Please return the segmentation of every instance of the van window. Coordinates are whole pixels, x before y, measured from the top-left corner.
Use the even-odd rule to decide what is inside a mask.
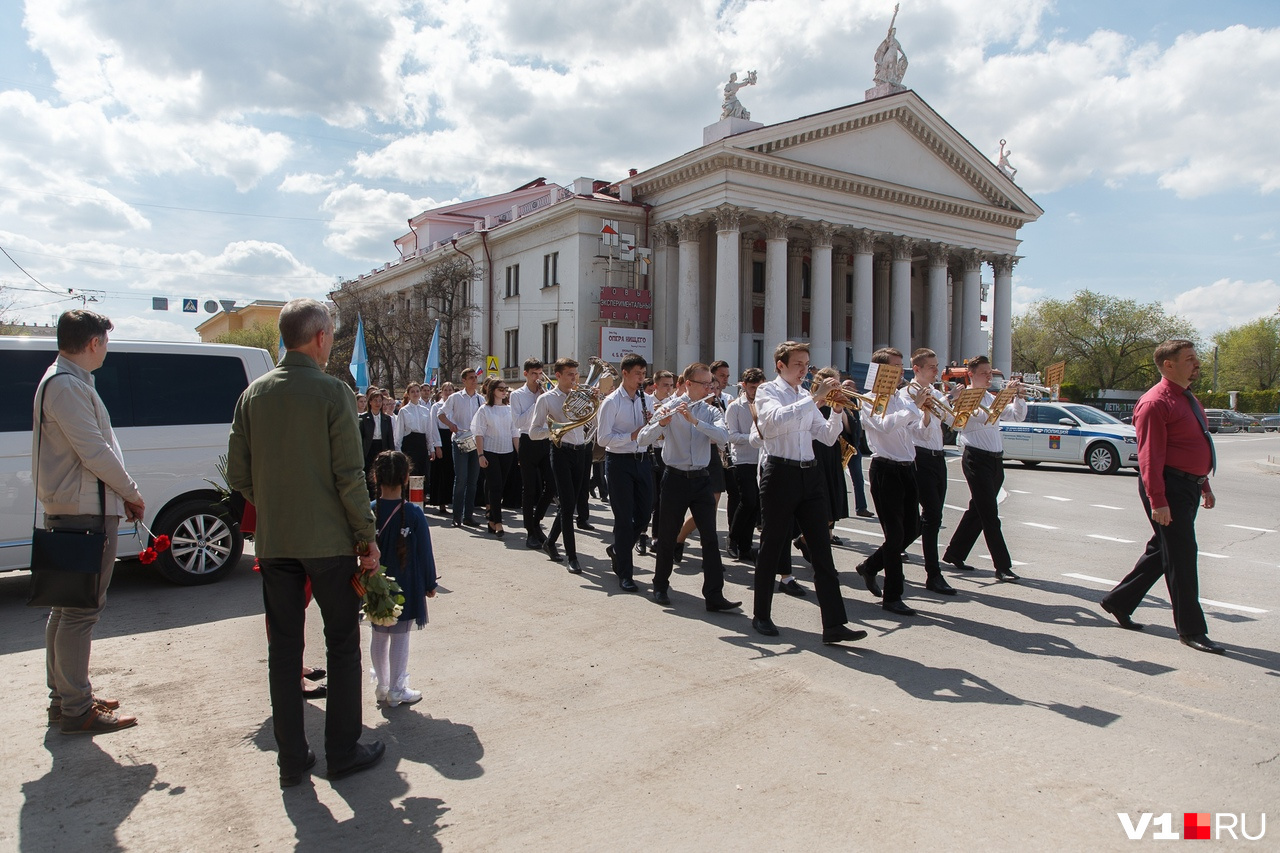
[[[56,357],[56,353],[49,351],[8,350],[3,353],[0,374],[0,397],[4,402],[0,407],[0,432],[30,431],[32,427],[33,408],[35,391],[43,374]]]
[[[237,400],[248,384],[243,362],[237,357],[188,354],[167,354],[128,352],[132,405],[132,427],[180,425],[219,424],[231,422]]]

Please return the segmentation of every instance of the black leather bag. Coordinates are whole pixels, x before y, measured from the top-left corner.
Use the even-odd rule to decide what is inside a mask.
[[[97,530],[78,528],[49,529],[38,526],[33,526],[31,560],[31,577],[27,602],[28,606],[67,608],[97,608],[99,600],[103,557],[107,539],[105,531],[105,485],[99,479],[100,523]],[[42,431],[43,418],[43,387],[41,391],[40,419],[36,426],[37,431]],[[37,438],[35,484],[38,488],[39,458],[39,438]]]

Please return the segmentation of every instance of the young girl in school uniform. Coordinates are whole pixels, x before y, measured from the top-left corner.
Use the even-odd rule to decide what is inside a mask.
[[[371,659],[376,699],[392,707],[403,704],[410,705],[422,700],[422,693],[408,686],[408,649],[411,624],[421,629],[428,622],[426,599],[436,596],[437,577],[427,520],[421,508],[405,499],[410,473],[409,457],[399,451],[384,451],[375,458],[373,469],[380,496],[372,504],[376,517],[378,545],[387,574],[400,585],[405,601],[398,622],[391,626],[372,625]]]

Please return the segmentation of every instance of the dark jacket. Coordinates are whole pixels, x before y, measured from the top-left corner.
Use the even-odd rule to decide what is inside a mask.
[[[366,412],[359,415],[359,424],[363,456],[367,459],[373,446],[374,423],[371,413]],[[381,433],[383,443],[383,449],[393,449],[393,424],[390,416],[379,413],[382,420]]]

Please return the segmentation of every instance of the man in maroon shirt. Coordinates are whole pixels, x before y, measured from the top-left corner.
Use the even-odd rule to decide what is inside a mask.
[[[1137,434],[1140,478],[1139,495],[1155,532],[1133,570],[1100,602],[1103,609],[1115,617],[1123,629],[1141,630],[1130,616],[1160,575],[1165,577],[1174,613],[1174,622],[1182,643],[1200,651],[1221,654],[1225,650],[1207,637],[1207,627],[1198,596],[1197,553],[1194,524],[1201,498],[1206,509],[1214,508],[1216,501],[1207,478],[1217,464],[1203,409],[1188,387],[1200,376],[1200,365],[1192,341],[1173,338],[1156,347],[1154,361],[1163,378],[1138,401],[1132,418]]]

